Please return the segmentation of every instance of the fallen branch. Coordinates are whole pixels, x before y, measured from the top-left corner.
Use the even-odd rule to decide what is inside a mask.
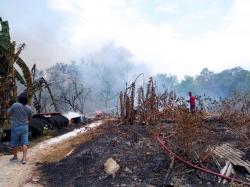
[[[71,151],[67,153],[64,157],[65,158],[71,155],[75,149],[75,146]]]
[[[190,169],[190,170],[179,173],[178,175],[183,175],[196,171],[194,169]]]
[[[168,178],[174,165],[175,158],[173,157],[172,156],[171,162],[166,175],[165,178],[167,181],[168,179]]]
[[[205,168],[202,168],[187,161],[183,159],[179,156],[172,152],[172,150],[166,146],[163,140],[158,136],[156,138],[158,142],[161,146],[165,152],[166,153],[169,155],[173,156],[176,159],[188,166],[201,171],[203,172],[217,176],[227,180],[236,182],[242,184],[246,185],[250,185],[250,183],[245,182],[237,179],[222,175],[221,174],[210,170]]]

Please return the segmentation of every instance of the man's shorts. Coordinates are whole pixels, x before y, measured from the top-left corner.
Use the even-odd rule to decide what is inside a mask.
[[[11,146],[14,147],[25,145],[28,145],[28,125],[22,125],[15,127],[11,128]]]
[[[190,108],[191,111],[194,111],[195,109],[195,105],[191,105]]]

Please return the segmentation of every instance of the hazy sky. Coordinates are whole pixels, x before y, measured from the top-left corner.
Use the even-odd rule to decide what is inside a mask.
[[[12,37],[18,43],[24,42],[28,45],[22,54],[23,59],[30,65],[36,62],[39,68],[45,68],[57,62],[69,62],[72,60],[77,60],[89,53],[93,54],[105,44],[111,42],[118,46],[122,46],[131,52],[134,56],[135,61],[147,64],[152,73],[158,72],[176,74],[181,77],[186,74],[191,75],[198,74],[202,68],[207,67],[211,70],[216,72],[228,68],[239,66],[250,70],[250,0],[21,0],[1,0],[0,15],[5,20],[9,20]]]

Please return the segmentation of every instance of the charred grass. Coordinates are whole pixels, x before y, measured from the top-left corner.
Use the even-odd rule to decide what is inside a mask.
[[[67,140],[65,143],[65,141],[52,146],[47,149],[45,148],[46,149],[42,152],[41,153],[38,159],[39,160],[42,162],[48,162],[46,163],[53,162],[57,162],[63,159],[66,155],[72,151],[73,152],[78,147],[82,144],[86,143],[94,138],[95,138],[103,134],[103,129],[108,125],[114,122],[116,122],[116,120],[104,120],[102,126],[92,130],[92,129],[83,134],[77,135],[77,136]]]

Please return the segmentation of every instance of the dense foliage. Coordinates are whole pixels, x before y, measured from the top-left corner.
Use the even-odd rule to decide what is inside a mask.
[[[184,76],[183,80],[179,81],[175,75],[159,74],[156,77],[157,86],[159,92],[162,92],[164,89],[173,90],[178,94],[182,96],[187,96],[187,91],[192,91],[196,95],[204,95],[213,97],[217,98],[222,97],[230,97],[236,94],[250,94],[250,71],[245,70],[239,67],[237,67],[232,69],[223,71],[218,73],[214,73],[210,71],[206,68],[203,69],[200,74],[194,77],[190,76]]]

